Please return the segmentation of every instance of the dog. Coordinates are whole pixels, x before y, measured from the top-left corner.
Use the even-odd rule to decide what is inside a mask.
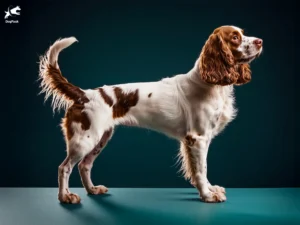
[[[66,112],[61,124],[66,143],[67,155],[65,159],[58,168],[58,179],[59,187],[58,198],[60,202],[74,204],[80,202],[80,197],[76,194],[69,191],[69,177],[74,166],[79,162],[78,167],[83,185],[88,193],[95,195],[106,193],[108,189],[102,185],[95,186],[91,179],[91,171],[94,161],[110,140],[117,125],[133,126],[150,129],[164,134],[180,142],[179,158],[181,162],[181,170],[185,179],[197,188],[201,200],[205,202],[222,202],[226,201],[225,189],[217,185],[211,185],[207,177],[207,156],[210,143],[237,115],[234,97],[234,86],[246,84],[251,81],[250,62],[259,57],[262,51],[262,39],[246,36],[241,28],[227,25],[216,28],[208,38],[203,47],[201,52],[192,69],[185,74],[180,74],[154,82],[132,83],[120,84],[84,90],[70,83],[63,77],[58,64],[58,56],[61,51],[77,41],[76,37],[71,37],[57,40],[40,59],[39,68],[39,76],[41,92],[45,94],[45,101],[52,95],[52,107],[54,112],[63,108]]]
[[[10,10],[10,9],[9,7],[7,11],[5,11],[5,15],[4,19],[7,19],[9,16],[20,15],[20,12],[18,12],[22,9],[18,6],[15,7]]]

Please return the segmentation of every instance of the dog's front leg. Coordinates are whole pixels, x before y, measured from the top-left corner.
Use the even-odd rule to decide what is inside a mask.
[[[186,135],[185,139],[181,143],[181,154],[183,162],[183,170],[186,178],[190,179],[197,189],[198,189],[201,199],[206,202],[222,202],[226,200],[224,193],[220,192],[213,192],[210,188],[211,186],[207,179],[207,162],[206,164],[207,158],[208,148],[210,141],[208,137],[190,133],[190,134]]]
[[[226,193],[225,188],[217,185],[211,185],[211,184],[208,179],[207,174],[207,159],[205,162],[205,175],[207,179],[207,182],[209,190],[213,192],[222,192],[224,194]],[[208,154],[209,148],[211,142],[209,139],[207,142],[207,147],[206,145],[207,150],[207,154]],[[194,186],[196,185],[194,184],[193,184]]]

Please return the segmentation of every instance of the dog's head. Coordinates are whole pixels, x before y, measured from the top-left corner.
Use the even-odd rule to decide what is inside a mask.
[[[214,30],[214,31],[209,37],[204,46],[200,55],[199,66],[201,79],[210,84],[223,85],[227,85],[234,84],[239,85],[247,83],[251,80],[251,72],[249,63],[260,55],[262,51],[262,39],[245,36],[243,30],[237,27],[231,26],[222,26]]]

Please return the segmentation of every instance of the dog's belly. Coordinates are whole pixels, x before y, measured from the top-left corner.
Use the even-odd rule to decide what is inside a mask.
[[[179,110],[175,108],[171,110],[165,111],[163,106],[159,107],[152,108],[154,107],[145,107],[141,105],[141,104],[134,108],[128,113],[128,117],[133,118],[135,122],[129,119],[121,124],[128,126],[132,126],[149,129],[158,132],[163,133],[168,136],[177,139],[185,136],[187,131],[186,128],[186,121]],[[141,111],[142,108],[142,113]]]
[[[186,125],[184,121],[170,120],[172,119],[162,117],[162,115],[158,115],[156,116],[154,115],[150,117],[152,118],[142,118],[140,116],[138,120],[138,124],[133,124],[135,126],[152,130],[157,132],[162,133],[168,136],[176,139],[181,138],[185,136],[187,131],[186,129]],[[126,125],[132,126],[132,125],[132,124],[127,124]]]

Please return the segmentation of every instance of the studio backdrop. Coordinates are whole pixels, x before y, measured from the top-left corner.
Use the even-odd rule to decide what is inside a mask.
[[[3,40],[1,67],[1,145],[0,168],[1,174],[0,187],[57,187],[57,169],[66,156],[65,142],[59,125],[64,112],[52,114],[51,101],[44,103],[44,95],[39,95],[38,68],[39,56],[43,54],[52,43],[59,38],[74,36],[79,42],[64,50],[59,57],[59,62],[63,75],[72,83],[84,89],[122,83],[155,81],[178,74],[188,72],[193,66],[209,34],[217,27],[223,25],[235,25],[244,29],[246,34],[262,38],[264,42],[264,50],[259,59],[251,63],[253,79],[248,85],[235,87],[236,103],[239,116],[212,142],[208,156],[208,176],[211,182],[228,187],[290,187],[299,186],[299,154],[296,150],[296,102],[297,98],[295,68],[295,26],[291,9],[288,4],[282,5],[254,5],[247,2],[231,5],[219,0],[207,2],[195,1],[182,1],[142,3],[141,2],[73,1],[51,1],[2,3],[2,12],[12,4],[21,6],[21,14],[18,18],[19,23],[13,24],[2,23],[1,34]],[[128,127],[118,127],[112,139],[95,162],[92,174],[94,182],[103,184],[109,187],[191,187],[182,177],[175,159],[180,145],[174,140],[150,130]],[[71,187],[82,187],[76,166],[69,182]]]

